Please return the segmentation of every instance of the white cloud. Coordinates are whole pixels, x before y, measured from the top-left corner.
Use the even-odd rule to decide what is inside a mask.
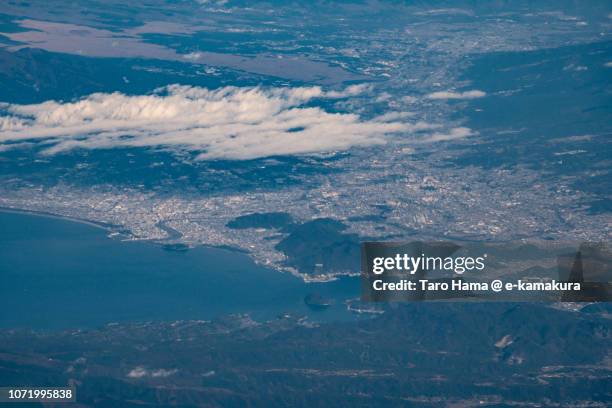
[[[219,7],[223,6],[228,3],[228,0],[196,0],[196,2],[201,4],[204,5],[213,5]]]
[[[177,373],[179,371],[176,369],[169,369],[171,370],[163,369],[156,369],[151,372],[151,376],[154,378],[165,378],[173,375]]]
[[[141,378],[145,377],[149,374],[147,370],[145,368],[141,367],[137,367],[133,369],[127,374],[128,379],[129,378]]]
[[[127,375],[128,378],[142,378],[146,377],[159,378],[165,378],[174,375],[179,371],[176,369],[169,369],[171,370],[163,369],[159,369],[149,370],[143,367],[139,366],[131,370]]]
[[[610,68],[612,68],[612,61],[605,63],[604,66]]]
[[[214,90],[186,86],[172,85],[148,95],[131,96],[120,93],[95,93],[77,101],[64,103],[53,101],[30,105],[3,104],[0,108],[6,114],[0,117],[0,144],[43,138],[50,146],[45,153],[51,154],[76,148],[94,149],[98,148],[162,146],[199,152],[199,159],[227,158],[232,159],[249,159],[277,155],[295,155],[348,149],[354,146],[366,146],[386,143],[391,134],[416,132],[435,127],[426,123],[410,123],[405,120],[411,114],[399,112],[365,120],[354,114],[328,112],[321,108],[307,105],[311,100],[325,98],[344,98],[357,95],[368,90],[366,85],[353,85],[341,91],[326,91],[319,87],[272,88],[248,87],[226,87]]]
[[[471,136],[476,134],[469,128],[465,127],[459,127],[455,128],[451,128],[449,132],[445,133],[435,133],[426,137],[426,138],[421,141],[428,142],[439,142],[460,139]]]
[[[442,91],[431,93],[427,95],[428,99],[438,100],[459,99],[473,99],[480,98],[486,96],[485,92],[478,90],[472,90],[470,91],[462,92]]]
[[[349,86],[341,91],[329,91],[324,94],[326,98],[345,98],[358,95],[368,91],[372,89],[372,86],[369,84],[357,84]]]
[[[31,143],[23,142],[21,143],[1,144],[0,145],[0,152],[4,152],[16,149],[31,147],[35,144]]]
[[[467,10],[456,8],[443,8],[441,9],[432,9],[424,11],[413,13],[416,15],[422,16],[435,15],[461,15],[472,16],[473,14],[472,10]]]
[[[198,52],[191,52],[193,53],[183,54],[182,56],[184,59],[189,60],[198,60],[202,58],[202,53]]]
[[[392,122],[394,121],[412,117],[416,114],[412,112],[403,111],[405,112],[400,112],[392,111],[394,112],[389,112],[382,115],[376,117],[375,120],[381,122]],[[428,124],[426,128],[430,128],[433,126]]]

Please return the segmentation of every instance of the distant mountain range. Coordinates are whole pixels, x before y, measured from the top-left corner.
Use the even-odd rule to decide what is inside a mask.
[[[350,323],[315,325],[302,319],[286,316],[264,323],[255,322],[246,316],[235,316],[211,322],[191,321],[169,323],[111,324],[97,330],[72,330],[61,332],[32,332],[28,330],[7,330],[0,332],[0,383],[27,385],[76,385],[78,400],[83,406],[109,407],[164,406],[337,406],[341,407],[398,406],[434,407],[455,405],[496,407],[539,406],[605,406],[611,399],[612,365],[610,345],[612,325],[610,304],[591,304],[578,311],[557,309],[537,304],[416,303],[389,307],[382,317]]]

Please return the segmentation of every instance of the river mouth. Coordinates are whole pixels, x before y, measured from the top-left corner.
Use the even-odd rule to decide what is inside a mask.
[[[293,276],[256,265],[247,255],[222,249],[199,247],[182,250],[171,250],[149,242],[123,241],[108,238],[106,230],[95,226],[60,218],[26,213],[0,211],[0,327],[46,329],[90,328],[114,322],[196,320],[208,320],[231,314],[248,314],[255,320],[268,320],[284,314],[305,316],[314,321],[350,320],[355,318],[346,308],[346,300],[360,296],[359,278],[346,278],[324,283],[306,283]],[[332,301],[331,306],[321,310],[310,307],[303,300],[312,292]]]

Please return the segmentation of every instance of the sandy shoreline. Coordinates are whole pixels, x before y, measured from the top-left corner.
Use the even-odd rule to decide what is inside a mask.
[[[9,213],[23,214],[44,217],[60,219],[84,224],[92,226],[98,228],[103,229],[107,231],[112,232],[113,229],[120,228],[120,226],[118,225],[85,219],[84,218],[72,217],[48,212],[8,207],[0,207],[0,212]]]

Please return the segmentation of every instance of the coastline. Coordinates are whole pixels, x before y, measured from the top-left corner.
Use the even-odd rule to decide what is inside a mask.
[[[246,250],[226,245],[217,245],[199,244],[195,245],[185,244],[190,248],[201,247],[215,249],[248,256],[255,264],[265,267],[280,273],[287,273],[297,278],[307,284],[332,282],[344,277],[355,277],[361,274],[358,272],[338,272],[322,275],[312,275],[301,273],[293,268],[289,267],[276,267],[261,263]],[[49,212],[42,211],[0,206],[0,212],[30,215],[35,216],[53,218],[87,225],[104,230],[107,234],[107,239],[115,239],[110,234],[121,233],[117,230],[126,229],[119,225],[76,217],[67,216]],[[162,247],[172,242],[180,241],[182,234],[166,225],[164,221],[160,221],[156,225],[168,234],[168,237],[162,240],[157,239],[127,239],[119,241],[132,241],[147,242]]]
[[[43,211],[0,206],[0,213],[11,213],[28,215],[58,219],[87,225],[104,230],[110,234],[106,236],[110,239],[115,239],[109,235],[118,232],[117,229],[123,229],[129,231],[120,225],[99,221],[95,221],[83,218],[69,216]],[[165,225],[164,221],[160,221],[156,225],[168,234],[168,238],[162,240],[150,239],[127,239],[118,241],[130,241],[147,242],[160,247],[168,243],[164,241],[174,241],[179,239],[183,236],[179,232]],[[225,245],[218,246],[202,244],[196,245],[206,248],[224,250],[230,252],[236,252],[249,255],[247,251]]]
[[[121,226],[113,224],[81,218],[62,215],[43,211],[23,209],[21,208],[4,207],[0,206],[0,212],[21,214],[60,219],[88,225],[105,230],[112,233],[114,229],[121,228]]]
[[[186,320],[230,315],[239,312],[249,312],[257,319],[287,312],[311,316],[311,312],[302,300],[313,291],[336,300],[338,307],[322,316],[316,314],[312,316],[323,321],[339,319],[341,320],[353,318],[350,312],[343,303],[346,299],[356,295],[351,288],[355,285],[353,281],[340,280],[338,276],[313,277],[277,268],[257,262],[250,254],[230,248],[200,244],[193,247],[194,251],[177,251],[178,255],[165,255],[162,250],[164,242],[148,240],[138,240],[135,244],[141,243],[145,245],[124,245],[126,240],[109,237],[107,233],[113,226],[109,224],[58,215],[41,211],[24,210],[13,208],[0,207],[0,214],[5,214],[3,219],[16,231],[23,230],[23,225],[40,224],[33,216],[39,219],[47,233],[44,239],[54,245],[56,237],[53,230],[49,231],[44,218],[70,221],[97,228],[89,231],[76,228],[77,234],[85,234],[87,240],[93,239],[97,240],[96,245],[84,247],[91,256],[93,264],[100,265],[95,259],[103,259],[105,254],[100,255],[98,248],[114,248],[115,253],[122,254],[147,253],[160,262],[151,264],[143,263],[137,260],[132,266],[137,265],[136,275],[144,270],[151,275],[151,294],[159,294],[160,304],[171,299],[167,309],[174,312],[156,312],[149,316],[147,311],[150,306],[146,297],[136,297],[146,308],[125,309],[125,315],[137,315],[134,321],[152,321],[162,319]],[[99,321],[94,322],[95,325],[104,324],[111,321],[103,310],[84,306],[84,310],[93,310]],[[221,288],[219,292],[228,291],[228,302],[223,308],[209,299],[214,299],[224,305],[224,301],[218,299],[214,287]],[[100,293],[102,297],[107,296],[111,298],[113,294],[133,290],[128,287],[125,289],[113,289],[103,288]],[[201,316],[193,313],[194,305],[202,302],[205,304],[208,311]],[[256,299],[263,296],[273,299],[280,299],[283,303],[279,306],[274,305],[276,300],[272,303]],[[20,262],[35,269],[40,266],[32,267],[28,260],[8,258],[6,262]],[[31,295],[25,294],[12,299],[16,304]],[[224,267],[227,258],[240,263],[229,267]],[[240,309],[243,296],[250,304],[249,308]],[[78,327],[81,323],[81,317],[75,316],[77,323],[70,323],[71,327]],[[23,287],[30,287],[29,278],[23,277]],[[55,224],[60,232],[64,227],[71,229],[70,225]],[[193,289],[184,289],[196,287],[201,288],[201,293],[192,294]],[[132,281],[119,276],[112,282]],[[167,285],[159,282],[169,282],[169,292],[160,289]],[[178,311],[183,314],[167,317],[182,307],[186,309]],[[69,295],[79,302],[78,291]],[[46,327],[47,323],[40,321],[34,326]],[[208,266],[211,272],[210,276],[202,272]],[[83,293],[93,290],[85,284]],[[234,292],[241,293],[239,298],[232,298]],[[69,262],[66,266],[61,266],[61,270],[72,267]],[[111,271],[116,268],[107,265],[106,268]],[[58,248],[62,238],[60,233],[58,239]],[[58,262],[49,262],[57,268]],[[257,289],[257,285],[262,285],[261,291]],[[171,272],[182,271],[186,273],[169,273]],[[89,280],[103,279],[90,277]],[[246,287],[242,282],[250,282]],[[190,286],[189,280],[196,283]],[[30,235],[26,228],[24,234]],[[36,318],[36,314],[32,314],[32,319]],[[22,245],[29,245],[24,240]],[[48,278],[55,282],[56,278]],[[59,274],[60,279],[66,278]],[[52,301],[44,297],[45,301]],[[339,282],[332,284],[333,280]],[[7,229],[7,234],[12,229]],[[145,244],[155,244],[150,246]],[[155,251],[159,247],[159,252]]]

